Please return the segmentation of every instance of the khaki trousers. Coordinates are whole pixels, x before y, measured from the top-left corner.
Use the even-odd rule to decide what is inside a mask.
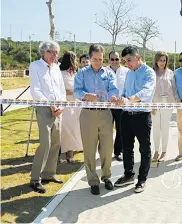
[[[177,120],[178,134],[178,141],[179,155],[182,155],[182,109],[178,109],[177,112]]]
[[[90,186],[95,185],[99,185],[100,181],[98,176],[96,172],[96,157],[97,145],[98,147],[98,151],[100,155],[101,165],[101,180],[103,181],[111,176],[111,169],[110,171],[112,159],[113,145],[113,134],[112,115],[110,110],[96,110],[82,109],[80,116],[80,121],[81,133],[83,145],[84,155],[84,159],[85,167],[87,175],[88,183]]]
[[[40,144],[36,151],[34,158],[31,175],[31,182],[40,182],[42,177],[42,179],[48,179],[55,175],[56,173],[57,162],[59,151],[60,146],[61,128],[62,116],[61,114],[58,118],[53,116],[49,107],[37,107],[36,110],[37,121],[39,130],[39,138]]]

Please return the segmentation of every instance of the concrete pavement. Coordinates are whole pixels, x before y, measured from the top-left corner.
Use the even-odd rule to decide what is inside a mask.
[[[134,185],[121,188],[114,188],[114,190],[109,192],[104,187],[103,182],[101,185],[101,194],[98,196],[91,195],[87,182],[84,168],[73,178],[67,183],[65,187],[59,191],[55,198],[54,198],[37,218],[34,223],[36,222],[43,223],[182,223],[182,162],[173,162],[178,153],[177,138],[177,131],[175,119],[175,114],[173,114],[171,122],[170,133],[167,156],[167,161],[164,163],[160,163],[158,167],[150,169],[149,177],[147,182],[147,186],[144,192],[139,194],[134,193]],[[112,166],[112,181],[114,182],[122,175],[124,170],[122,162],[113,161]],[[135,163],[136,179],[138,172],[140,157],[138,149],[138,143],[136,140],[135,147]],[[98,159],[97,170],[100,174],[100,162]]]

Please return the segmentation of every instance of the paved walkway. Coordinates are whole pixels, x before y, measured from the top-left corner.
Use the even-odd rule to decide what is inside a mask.
[[[91,195],[87,183],[84,168],[80,171],[59,191],[57,195],[47,206],[40,215],[36,218],[34,222],[45,223],[148,223],[182,223],[182,162],[173,162],[178,153],[177,140],[177,131],[175,119],[175,114],[173,114],[171,124],[167,158],[168,160],[164,163],[160,163],[157,168],[151,168],[150,171],[146,190],[142,193],[138,194],[134,193],[134,185],[121,188],[114,188],[114,190],[109,192],[104,188],[104,184],[101,184],[101,194],[98,196]],[[112,161],[112,181],[115,182],[123,173],[123,162]],[[138,143],[136,140],[135,147],[135,165],[136,177],[137,177],[139,165],[140,157],[138,150]],[[100,161],[98,159],[97,169],[100,174]]]
[[[23,92],[26,88],[17,88],[19,89],[7,90],[3,90],[2,98],[8,98],[6,99],[10,98],[14,99]],[[22,108],[28,107],[29,106],[19,105],[12,105],[6,110],[7,111],[5,112],[10,111]],[[32,99],[30,92],[30,89],[29,89],[18,99]],[[9,104],[4,104],[3,107],[4,110],[8,105]]]

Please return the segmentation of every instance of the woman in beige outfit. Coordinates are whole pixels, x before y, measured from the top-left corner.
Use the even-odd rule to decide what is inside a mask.
[[[169,69],[167,68],[168,62],[169,59],[167,54],[162,52],[158,52],[155,56],[154,67],[154,69],[156,73],[156,88],[153,100],[153,102],[162,103],[171,103],[179,101],[178,95],[176,89],[175,81],[173,72]],[[169,130],[171,117],[173,109],[157,109],[159,110],[154,110],[152,111],[153,131],[154,145],[155,151],[153,159],[153,161],[164,161],[166,160],[166,156],[169,134]],[[161,140],[162,146],[162,151],[161,155],[159,154],[160,142]]]
[[[80,124],[79,120],[81,109],[79,108],[75,108],[71,107],[73,108],[65,108],[62,115],[62,123],[61,144],[61,151],[60,162],[63,163],[68,161],[69,162],[74,162],[73,151],[83,151],[81,136],[80,131]],[[76,60],[76,56],[74,52],[69,51],[64,54],[60,65],[60,69],[62,73],[63,78],[66,91],[66,95],[67,101],[75,101],[76,99],[73,95],[74,83],[74,79],[77,67]]]

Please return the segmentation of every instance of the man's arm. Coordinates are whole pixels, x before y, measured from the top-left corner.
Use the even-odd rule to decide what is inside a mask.
[[[76,75],[74,81],[74,92],[73,92],[75,97],[81,100],[87,100],[89,101],[96,102],[98,99],[96,94],[89,93],[84,90],[84,78],[83,73],[82,71],[78,71]]]
[[[129,97],[129,101],[132,103],[139,102],[141,101],[140,98],[136,97],[138,96],[132,95],[134,96]]]
[[[75,76],[74,81],[74,89],[73,93],[75,97],[81,100],[83,100],[87,92],[84,91],[84,83],[83,74],[81,70],[80,71],[79,70]]]
[[[130,97],[133,102],[135,101],[136,102],[140,102],[138,101],[145,102],[151,102],[151,101],[153,97],[156,85],[156,75],[154,71],[152,70],[147,70],[146,73],[145,79],[143,81],[143,86],[142,90],[135,94],[136,95],[130,96]]]
[[[175,80],[177,92],[180,99],[182,102],[182,75],[179,70],[176,70],[174,76],[175,76]]]
[[[39,79],[38,74],[38,70],[37,65],[33,62],[32,64],[31,62],[29,69],[30,85],[30,91],[33,99],[36,100],[47,100],[47,99],[43,94],[41,90],[40,80]]]
[[[172,83],[172,89],[174,96],[176,102],[181,102],[181,101],[178,95],[176,85],[174,73],[171,71],[172,75],[171,73],[172,78],[171,83],[172,81],[171,85]]]

